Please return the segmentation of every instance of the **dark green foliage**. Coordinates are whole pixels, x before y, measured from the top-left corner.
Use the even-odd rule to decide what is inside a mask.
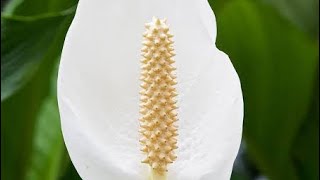
[[[316,42],[301,30],[288,22],[275,10],[268,6],[265,6],[256,2],[235,0],[224,5],[217,14],[218,34],[217,44],[219,48],[227,53],[232,60],[235,67],[239,74],[242,84],[245,102],[244,138],[247,145],[247,149],[252,159],[265,174],[272,179],[291,179],[289,180],[300,179],[301,167],[310,166],[307,160],[299,162],[299,166],[297,166],[294,156],[294,152],[298,148],[294,145],[299,137],[300,131],[304,123],[309,122],[316,117],[307,118],[313,99],[313,91],[315,84],[315,75],[317,71],[318,63],[318,51]],[[308,158],[314,159],[316,155],[313,149],[305,149],[312,155]],[[308,176],[302,179],[309,179]],[[315,175],[311,175],[315,179]],[[309,167],[313,169],[316,167]]]

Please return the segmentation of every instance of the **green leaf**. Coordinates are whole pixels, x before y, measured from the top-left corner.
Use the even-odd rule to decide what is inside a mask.
[[[60,37],[59,43],[53,43],[64,29],[69,26],[75,9],[71,9],[55,14],[31,17],[17,16],[9,16],[3,15],[1,21],[1,44],[2,42],[1,51],[1,101],[13,94],[29,81],[35,73],[44,59],[51,53],[52,57],[48,57],[52,59],[57,59],[61,50],[64,36]],[[50,52],[55,51],[54,54]]]
[[[267,4],[272,6],[276,8],[278,11],[280,13],[289,20],[300,28],[309,33],[313,36],[317,38],[318,38],[319,28],[319,0],[266,0],[260,0]]]
[[[39,115],[39,119],[36,123],[35,131],[34,136],[34,143],[33,151],[31,155],[31,166],[28,167],[27,174],[27,179],[32,180],[56,180],[59,176],[60,167],[64,162],[65,155],[66,153],[60,127],[60,122],[57,105],[56,98],[55,96],[51,96],[51,97],[47,99],[42,107]]]
[[[62,135],[59,113],[56,93],[57,87],[58,63],[55,67],[54,72],[51,76],[51,80],[50,95],[44,102],[40,110],[36,123],[34,131],[33,144],[31,159],[30,165],[28,167],[26,177],[27,180],[55,180],[64,178],[66,175],[69,179],[71,178],[69,175],[72,171],[74,167],[72,165],[65,146]],[[72,175],[74,179],[78,178],[80,180],[80,176],[76,173]]]
[[[81,180],[81,177],[80,177],[72,163],[70,163],[70,164],[64,175],[59,179],[61,180]]]
[[[319,15],[318,17],[319,11],[319,0],[257,0],[250,0],[250,1],[259,3],[267,8],[272,8],[276,10],[279,14],[281,16],[288,21],[302,30],[306,33],[312,38],[319,39]],[[208,0],[215,13],[219,13],[220,10],[227,4],[235,0]],[[245,3],[246,0],[241,0]]]
[[[232,180],[246,180],[255,179],[255,178],[257,174],[256,170],[252,165],[248,159],[246,151],[245,144],[242,142],[236,159],[234,163],[233,168],[231,179]]]
[[[2,14],[1,23],[1,107],[1,178],[6,179],[23,180],[27,177],[52,178],[57,177],[57,167],[60,161],[58,157],[56,159],[45,155],[63,154],[60,148],[61,143],[58,142],[48,145],[54,147],[51,152],[37,154],[33,150],[33,143],[37,144],[36,148],[40,147],[39,143],[43,137],[37,137],[34,141],[35,133],[41,134],[38,129],[45,117],[44,112],[50,111],[50,103],[44,101],[50,94],[50,77],[60,55],[65,35],[73,17],[75,8],[64,10],[57,12],[49,12],[45,14],[35,14],[32,16],[21,16],[21,14],[14,14],[15,10],[21,7],[22,4],[17,1],[11,1],[13,5],[11,7],[12,13]],[[38,169],[32,167],[38,167],[37,163],[45,165],[44,170],[41,174],[34,174]],[[28,9],[24,8],[20,12],[28,12]],[[40,119],[39,117],[39,111],[43,111]],[[58,1],[62,5],[64,1]],[[22,2],[33,2],[26,0]],[[42,121],[37,122],[38,118]],[[42,106],[45,102],[45,107]]]
[[[234,0],[208,0],[208,2],[213,10],[215,14],[219,13],[224,7],[226,5],[232,1]]]
[[[29,16],[33,16],[41,14],[53,14],[61,12],[74,7],[77,4],[78,0],[63,0],[65,1],[59,0],[44,0],[46,1],[40,0],[11,0],[6,6],[4,9],[4,13],[7,15]]]
[[[15,94],[1,103],[1,144],[1,179],[8,179],[23,180],[25,176],[29,163],[31,155],[31,151],[33,140],[34,125],[36,122],[36,117],[45,97],[47,97],[49,93],[49,79],[54,62],[46,60],[40,66],[34,77],[19,91]]]
[[[304,179],[317,180],[319,179],[319,68],[315,79],[314,95],[312,98],[312,104],[310,104],[310,108],[305,120],[304,124],[302,125],[296,138],[296,142],[294,144],[293,151],[294,161],[296,165],[299,169],[299,175],[300,179]]]
[[[318,64],[318,50],[317,44],[313,42],[301,31],[280,16],[278,12],[273,9],[253,1],[247,1],[235,0],[226,4],[223,8],[217,15],[218,36],[217,43],[218,47],[229,55],[241,79],[243,90],[245,106],[244,135],[249,153],[264,173],[272,179],[278,180],[287,179],[293,180],[298,179],[298,175],[300,170],[294,163],[292,155],[292,148],[300,128],[305,120],[305,116],[308,112],[312,97],[312,91],[314,84],[314,77]]]

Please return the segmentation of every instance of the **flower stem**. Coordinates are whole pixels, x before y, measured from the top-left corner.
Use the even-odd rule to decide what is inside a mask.
[[[160,174],[155,170],[154,171],[151,167],[151,173],[150,180],[167,180],[167,176],[166,172],[164,172]]]

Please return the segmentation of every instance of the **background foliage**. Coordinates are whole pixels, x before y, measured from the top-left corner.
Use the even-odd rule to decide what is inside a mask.
[[[244,139],[233,171],[232,180],[270,179],[275,180],[319,180],[319,77],[319,33],[318,22],[319,0],[208,0],[216,15],[218,30],[217,46],[229,55],[241,79],[245,102]],[[77,0],[12,0],[5,2],[1,1],[1,124],[1,178],[8,180],[76,180],[80,179],[68,157],[62,138],[56,99],[56,90],[55,85],[60,54],[65,35],[76,10]]]

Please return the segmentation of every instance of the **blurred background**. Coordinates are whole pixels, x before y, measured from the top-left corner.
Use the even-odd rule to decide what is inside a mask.
[[[232,180],[319,180],[319,67],[319,14],[319,0],[208,0],[216,15],[218,28],[217,47],[229,55],[241,79],[245,104],[244,132],[241,148],[233,169]],[[77,0],[1,0],[1,161],[1,178],[5,180],[76,180],[80,179],[69,158],[62,137],[56,98],[56,81],[59,58],[65,35],[76,11]]]

